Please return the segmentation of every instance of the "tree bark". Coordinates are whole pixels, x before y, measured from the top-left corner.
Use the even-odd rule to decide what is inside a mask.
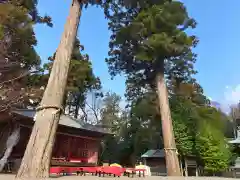
[[[30,178],[34,179],[39,178],[45,178],[49,177],[49,170],[51,158],[52,150],[54,143],[57,128],[61,112],[60,110],[61,108],[67,80],[69,65],[74,43],[76,36],[80,17],[81,13],[81,6],[79,0],[74,0],[70,8],[70,11],[59,46],[57,50],[55,59],[45,92],[44,93],[40,106],[37,111],[35,117],[35,123],[24,156],[22,160],[21,165],[16,176],[17,179],[26,178]]]
[[[168,176],[181,176],[181,173],[179,163],[175,141],[173,129],[171,116],[168,97],[168,92],[165,81],[164,76],[164,62],[162,61],[160,65],[159,63],[158,69],[159,67],[156,77],[156,81],[158,97],[160,110],[161,116],[162,127],[164,144],[165,154],[166,165],[167,171]]]

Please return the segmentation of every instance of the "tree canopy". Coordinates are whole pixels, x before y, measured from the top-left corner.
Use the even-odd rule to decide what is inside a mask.
[[[19,2],[20,1],[11,0],[9,1],[1,1],[0,6],[0,49],[0,75],[1,87],[0,91],[1,95],[0,104],[0,111],[4,111],[7,110],[13,106],[25,106],[29,104],[29,99],[38,100],[41,98],[41,91],[38,91],[42,84],[39,80],[40,80],[41,72],[40,64],[41,60],[34,48],[37,44],[37,42],[33,28],[34,23],[47,23],[47,25],[52,26],[51,19],[49,16],[41,17],[38,13],[36,6],[37,6],[37,1],[33,0],[26,0]]]
[[[74,48],[71,59],[70,67],[69,71],[67,84],[65,96],[65,100],[64,105],[67,113],[74,116],[76,118],[80,117],[79,116],[79,111],[84,111],[88,93],[89,92],[93,90],[100,90],[101,88],[101,83],[99,78],[94,75],[91,62],[89,58],[88,54],[84,54],[80,51],[84,51],[84,46],[80,45],[80,41],[76,38],[75,45],[74,43]],[[45,78],[48,78],[51,71],[52,64],[55,58],[55,54],[51,57],[49,57],[50,62],[49,62],[44,65],[44,69],[48,71]],[[87,117],[83,116],[81,117],[86,120]]]
[[[127,92],[129,98],[139,92],[141,88],[156,88],[155,80],[156,74],[162,66],[161,63],[165,63],[164,67],[165,74],[170,80],[174,78],[178,83],[189,79],[190,75],[194,74],[193,64],[195,61],[196,55],[190,50],[197,44],[197,40],[195,36],[189,36],[185,31],[186,29],[195,27],[196,22],[188,16],[187,11],[184,5],[178,1],[170,2],[167,1],[158,5],[154,5],[144,9],[135,8],[136,10],[129,14],[129,12],[121,13],[121,17],[118,12],[117,12],[111,16],[109,26],[113,33],[109,45],[110,49],[109,54],[109,58],[105,60],[109,66],[110,74],[115,75],[118,73],[123,73],[127,75]]]

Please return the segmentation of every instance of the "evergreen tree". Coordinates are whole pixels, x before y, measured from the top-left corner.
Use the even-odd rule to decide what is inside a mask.
[[[149,88],[157,90],[162,121],[165,150],[171,149],[171,152],[175,147],[174,136],[172,133],[172,122],[168,100],[168,92],[163,74],[167,74],[169,78],[173,74],[180,82],[184,78],[188,78],[189,74],[196,73],[193,70],[193,64],[195,61],[195,56],[191,50],[196,45],[197,41],[195,36],[190,36],[184,31],[189,28],[194,28],[196,24],[194,20],[189,17],[186,9],[183,3],[177,1],[171,2],[167,1],[163,1],[157,5],[153,5],[150,3],[141,7],[141,4],[124,13],[117,9],[110,18],[110,28],[113,32],[109,46],[110,46],[109,58],[106,60],[109,66],[110,73],[113,75],[122,72],[127,75],[128,97],[133,97],[137,94],[141,93],[141,89],[149,89]],[[179,165],[176,152],[166,153],[166,160],[169,175],[180,175]],[[180,77],[176,76],[180,74]]]
[[[102,104],[100,121],[99,125],[100,125],[106,129],[109,133],[113,133],[115,135],[113,136],[107,137],[104,139],[101,158],[103,160],[107,160],[113,163],[119,162],[119,157],[120,149],[119,144],[120,138],[122,135],[122,128],[125,128],[122,123],[125,123],[121,117],[122,115],[121,116],[122,111],[120,107],[121,97],[115,93],[107,92],[103,98],[103,102]]]
[[[232,156],[230,147],[228,144],[226,137],[224,135],[222,119],[222,113],[215,109],[216,108],[206,107],[200,107],[202,108],[198,108],[198,113],[199,117],[197,129],[196,140],[196,148],[201,160],[204,167],[205,172],[208,173],[212,174],[226,170],[229,166],[231,160],[231,156]]]
[[[1,1],[0,6],[0,32],[1,36],[0,43],[0,97],[0,111],[10,110],[13,107],[25,107],[30,104],[29,99],[38,101],[41,97],[41,90],[39,90],[42,84],[40,82],[41,77],[40,58],[37,54],[34,48],[37,43],[33,28],[34,23],[46,23],[50,26],[52,26],[51,22],[51,18],[47,16],[43,17],[39,16],[36,7],[37,1],[28,0],[22,1],[11,0],[9,1]]]
[[[101,112],[101,124],[110,128],[110,131],[116,133],[117,131],[116,126],[117,128],[118,123],[121,123],[118,121],[120,116],[121,110],[120,105],[121,99],[122,98],[115,93],[112,93],[108,92],[103,99],[103,106]]]
[[[78,39],[76,38],[70,64],[68,77],[66,90],[65,91],[65,97],[64,102],[65,112],[71,115],[73,115],[73,117],[78,118],[80,110],[84,111],[86,103],[88,92],[92,91],[93,90],[100,90],[101,88],[101,83],[99,78],[95,76],[92,69],[92,65],[90,60],[88,54],[83,54],[80,52],[84,50],[84,48],[80,43]],[[48,78],[51,71],[52,65],[55,58],[55,56],[56,52],[52,57],[49,57],[50,62],[44,65],[44,69],[48,71],[48,73],[45,78]],[[86,116],[82,116],[82,118],[86,121],[87,121]]]

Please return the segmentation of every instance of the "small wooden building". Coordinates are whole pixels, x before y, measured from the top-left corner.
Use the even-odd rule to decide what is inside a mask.
[[[236,157],[238,158],[235,160],[234,166],[231,166],[230,168],[231,174],[233,178],[240,178],[240,157]]]
[[[163,176],[167,175],[166,165],[165,160],[165,153],[163,149],[159,149],[153,150],[154,149],[150,150],[149,150],[142,155],[141,157],[143,161],[144,165],[148,166],[150,167],[151,175]]]
[[[66,115],[61,115],[52,156],[51,166],[94,166],[98,164],[98,154],[100,146],[101,141],[104,136],[109,135],[103,130],[105,129],[89,124],[81,123],[81,121],[77,120]],[[34,124],[34,120],[35,110],[16,110],[8,114],[0,114],[0,159],[2,158],[6,149],[6,142],[10,135],[16,128],[20,128],[20,136],[17,143],[13,148],[12,152],[7,161],[12,162],[13,171],[18,169],[31,133],[32,128]]]
[[[154,150],[149,150],[140,157],[143,159],[144,165],[149,166],[151,171],[151,174],[154,175],[158,175],[163,176],[167,175],[167,172],[165,158],[165,153],[164,149],[158,149]],[[183,175],[188,176],[198,176],[198,170],[197,163],[195,157],[191,156],[190,156],[180,161],[180,167]],[[181,159],[180,157],[179,159]]]
[[[229,143],[234,145],[235,147],[235,152],[238,156],[235,161],[234,164],[234,166],[231,166],[230,169],[232,176],[232,177],[239,178],[240,178],[240,119],[236,119],[235,122],[236,120],[236,135],[234,140],[229,141]]]

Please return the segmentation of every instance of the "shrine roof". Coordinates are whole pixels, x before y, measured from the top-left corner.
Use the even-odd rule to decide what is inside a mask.
[[[235,139],[230,141],[227,141],[231,144],[240,144],[240,138]]]
[[[85,123],[78,119],[73,118],[67,115],[63,115],[65,114],[61,115],[59,123],[61,125],[73,128],[86,130],[88,131],[92,131],[104,134],[110,134],[104,130],[106,129],[87,123]],[[36,111],[31,109],[17,109],[19,110],[14,110],[13,113],[16,114],[26,117],[34,119],[34,118]]]
[[[158,149],[154,150],[152,149],[150,150],[149,150],[142,155],[141,157],[144,158],[164,158],[165,156],[165,154],[164,149]]]
[[[141,158],[165,158],[165,150],[163,149],[151,149],[149,150],[143,154],[142,153]],[[188,158],[195,158],[195,156],[193,155],[187,155]]]

